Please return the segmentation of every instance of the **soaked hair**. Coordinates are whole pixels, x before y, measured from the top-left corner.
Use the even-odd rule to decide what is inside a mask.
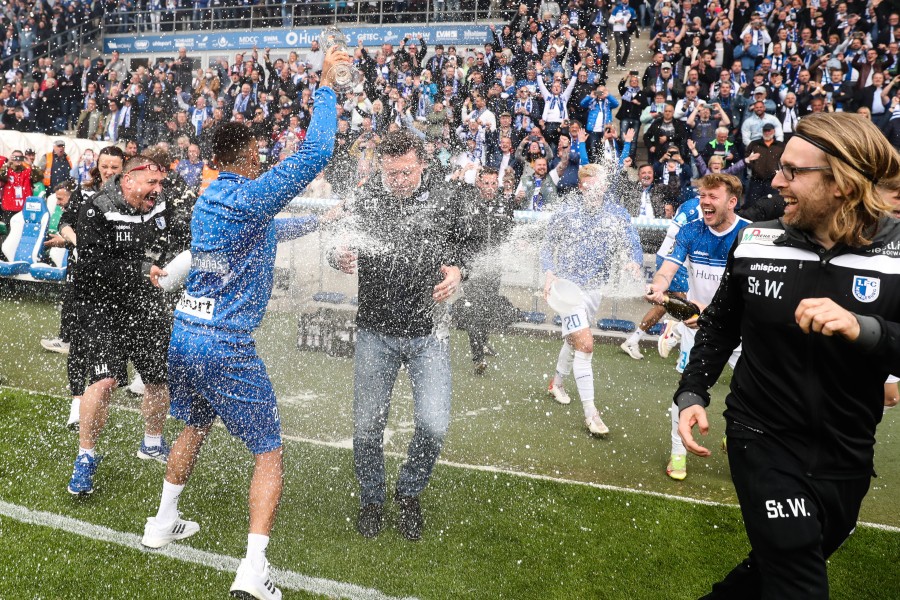
[[[858,248],[870,244],[880,218],[891,209],[878,192],[875,186],[895,181],[900,175],[900,156],[877,127],[868,119],[860,115],[843,113],[818,113],[807,115],[798,122],[797,134],[825,152],[825,159],[831,170],[822,172],[822,176],[833,180],[841,194],[841,206],[832,216],[829,225],[829,237],[835,242]]]
[[[378,151],[381,156],[387,156],[396,157],[406,155],[409,151],[414,150],[418,159],[424,162],[428,162],[428,155],[425,149],[424,142],[418,137],[406,129],[390,130],[382,137],[381,141],[378,145]]]
[[[251,144],[255,144],[255,139],[247,125],[243,123],[227,122],[219,126],[214,134],[212,149],[214,158],[220,169],[233,165],[238,161],[241,155]]]
[[[580,182],[590,177],[600,176],[605,172],[602,166],[598,164],[587,164],[579,167],[578,172],[578,178],[579,182]]]
[[[724,186],[729,197],[733,196],[740,200],[743,195],[743,187],[741,181],[735,176],[722,173],[710,173],[696,180],[695,184],[698,189],[715,189]]]
[[[168,166],[172,163],[169,151],[164,147],[159,145],[155,145],[145,149],[143,152],[144,156],[151,159],[159,164]]]
[[[167,168],[166,166],[161,164],[155,159],[145,155],[136,155],[127,161],[124,166],[123,171],[126,174],[139,167],[152,164],[157,166],[164,172]]]

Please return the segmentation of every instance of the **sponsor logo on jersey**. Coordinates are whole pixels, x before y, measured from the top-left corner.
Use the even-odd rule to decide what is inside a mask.
[[[773,242],[784,234],[784,230],[764,228],[751,228],[747,227],[743,232],[741,236],[741,243],[746,243],[766,245],[773,245]]]
[[[785,265],[778,266],[770,264],[758,263],[753,263],[750,268],[751,271],[762,271],[768,273],[787,273],[787,266]]]
[[[213,318],[216,303],[215,299],[203,297],[197,298],[185,292],[176,306],[176,310],[199,319],[211,321]]]
[[[860,276],[856,275],[853,279],[852,291],[854,297],[861,302],[867,303],[872,302],[878,298],[880,290],[880,278]]]
[[[227,275],[230,271],[228,260],[225,256],[217,253],[201,252],[192,253],[191,264],[191,269],[198,271],[215,273],[221,275]]]

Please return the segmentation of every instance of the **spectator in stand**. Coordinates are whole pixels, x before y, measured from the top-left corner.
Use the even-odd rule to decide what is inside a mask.
[[[188,148],[187,156],[178,161],[176,165],[175,170],[183,179],[187,186],[195,190],[199,189],[202,179],[202,173],[204,165],[204,161],[200,158],[200,149],[198,145],[194,144],[190,144]]]
[[[32,171],[31,167],[24,159],[23,153],[19,150],[11,152],[10,161],[5,161],[0,169],[0,181],[3,185],[2,198],[0,205],[0,220],[6,227],[8,232],[11,217],[23,209],[25,199],[32,195],[32,185],[40,181],[41,176],[39,171]]]
[[[785,148],[784,142],[777,139],[776,134],[779,126],[767,122],[762,127],[762,137],[750,143],[746,149],[750,172],[747,188],[741,208],[751,207],[762,197],[776,193],[771,184],[772,179],[779,168],[781,156]],[[752,161],[748,159],[754,154],[759,154],[758,159]]]
[[[35,168],[38,172],[42,174],[43,184],[46,189],[52,189],[67,180],[73,165],[65,150],[67,143],[63,140],[59,139],[54,142],[52,152],[47,153],[38,163]]]

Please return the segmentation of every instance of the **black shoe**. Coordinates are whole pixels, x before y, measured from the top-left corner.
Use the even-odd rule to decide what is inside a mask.
[[[383,507],[381,504],[373,503],[361,507],[358,515],[357,528],[358,532],[363,536],[367,538],[374,538],[379,534],[383,526]]]
[[[487,367],[486,361],[482,360],[483,361],[478,361],[474,363],[474,374],[477,376],[481,376],[485,374]]]
[[[413,496],[404,496],[396,495],[395,498],[399,511],[398,522],[398,527],[403,537],[410,541],[416,541],[421,539],[423,524],[423,519],[418,498]]]
[[[497,357],[498,355],[497,351],[488,343],[486,343],[483,348],[483,351],[486,357]]]

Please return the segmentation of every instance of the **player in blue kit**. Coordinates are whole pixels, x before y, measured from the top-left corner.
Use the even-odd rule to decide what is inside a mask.
[[[656,269],[660,268],[674,246],[677,233],[688,223],[702,218],[699,207],[699,198],[691,198],[680,205],[667,229],[666,235],[656,254]],[[654,305],[647,312],[636,329],[619,347],[632,358],[643,359],[639,346],[640,338],[665,315],[665,309],[659,305]],[[667,358],[671,350],[680,340],[682,327],[680,321],[669,319],[666,324],[664,332],[659,336],[658,345],[659,353],[663,358]],[[678,270],[667,290],[671,294],[685,298],[688,288],[688,276],[686,268],[682,266]]]
[[[582,405],[586,427],[592,435],[603,436],[609,432],[594,402],[594,381],[592,368],[593,336],[590,329],[602,300],[601,288],[620,269],[630,273],[637,281],[641,279],[641,263],[643,256],[638,235],[627,212],[608,191],[602,166],[591,164],[578,168],[579,190],[567,195],[567,202],[554,213],[548,224],[540,255],[542,269],[545,273],[544,295],[546,300],[555,281],[561,278],[575,283],[583,291],[581,303],[566,314],[560,314],[564,342],[560,350],[554,376],[548,387],[548,394],[561,404],[569,404],[571,400],[563,386],[563,380],[570,372],[574,376]]]
[[[199,524],[179,518],[178,499],[216,416],[220,417],[231,434],[241,439],[256,458],[249,496],[250,517],[247,556],[241,562],[230,592],[237,597],[276,600],[282,596],[270,576],[265,551],[281,495],[283,478],[281,430],[275,395],[252,336],[262,318],[271,293],[277,242],[299,237],[317,228],[318,218],[273,219],[324,168],[332,154],[337,123],[332,66],[351,61],[345,52],[331,50],[324,60],[322,86],[315,92],[313,116],[302,148],[261,176],[257,144],[246,125],[227,122],[217,131],[212,145],[220,175],[197,201],[192,221],[192,265],[183,296],[176,307],[174,328],[169,348],[169,379],[172,414],[187,424],[171,449],[158,515],[147,519],[142,544],[155,549],[198,532]]]
[[[663,296],[673,283],[673,279],[681,267],[688,267],[688,299],[702,310],[711,302],[724,272],[729,251],[740,232],[749,222],[736,215],[734,209],[742,195],[742,184],[735,176],[711,173],[698,180],[699,194],[699,208],[702,218],[683,225],[676,235],[674,245],[655,275],[647,296],[648,301],[660,304],[664,302]],[[675,480],[683,480],[686,476],[686,451],[678,431],[678,409],[672,405],[672,450],[666,473]],[[677,370],[682,372],[689,358],[697,326],[697,317],[684,321],[680,355]],[[734,352],[729,363],[734,367],[740,355],[740,346]]]

